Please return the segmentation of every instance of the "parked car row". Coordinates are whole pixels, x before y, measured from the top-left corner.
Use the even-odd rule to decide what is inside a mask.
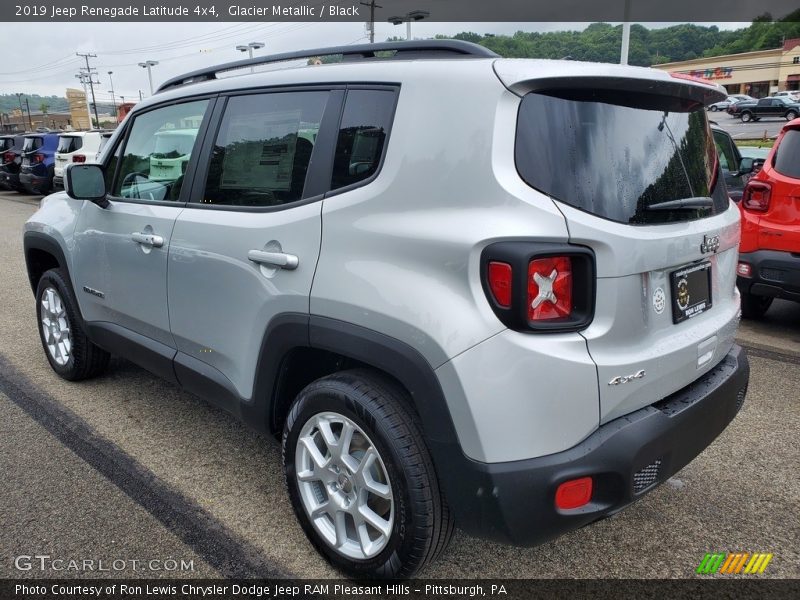
[[[0,164],[0,188],[26,193],[45,194],[57,189],[63,189],[63,171],[65,166],[71,162],[96,162],[105,144],[114,132],[103,130],[64,133],[46,132],[33,132],[22,134],[10,134],[0,136],[0,150],[2,154],[2,164]]]
[[[729,96],[728,100],[716,104],[716,109],[709,108],[709,110],[724,110],[733,117],[740,118],[742,122],[758,121],[763,118],[784,118],[790,121],[800,116],[800,99],[790,92],[779,92],[774,96],[760,99],[756,99],[740,95]]]

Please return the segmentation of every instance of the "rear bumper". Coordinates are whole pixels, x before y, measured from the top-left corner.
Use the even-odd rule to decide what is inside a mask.
[[[754,295],[800,301],[800,254],[780,251],[764,250],[759,250],[753,252],[740,254],[739,261],[750,264],[752,268],[752,277],[748,278],[738,276],[737,285],[742,293],[749,293]]]
[[[49,176],[38,176],[31,173],[26,173],[22,172],[19,176],[20,185],[29,191],[48,190],[52,184]]]
[[[63,176],[56,175],[53,179],[53,188],[56,189],[63,190],[64,188],[64,180]]]
[[[749,379],[749,366],[745,352],[735,345],[730,353],[712,370],[685,388],[659,402],[607,423],[578,445],[566,451],[539,458],[507,463],[479,463],[462,457],[451,464],[461,483],[459,492],[448,497],[460,526],[470,534],[520,545],[535,545],[619,511],[673,475],[704,450],[731,422],[742,406]],[[554,502],[556,489],[563,481],[587,476],[593,477],[593,495],[589,504],[578,509],[558,510]],[[454,477],[452,472],[445,476],[452,483]]]

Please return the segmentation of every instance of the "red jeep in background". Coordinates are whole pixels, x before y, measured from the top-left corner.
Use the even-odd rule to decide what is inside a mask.
[[[800,119],[795,119],[783,127],[763,167],[745,186],[740,206],[742,215],[742,233],[737,271],[737,282],[742,298],[742,315],[746,318],[759,318],[767,311],[774,298],[781,298],[800,302]]]

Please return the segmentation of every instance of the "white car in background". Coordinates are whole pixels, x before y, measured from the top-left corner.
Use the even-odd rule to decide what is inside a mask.
[[[55,157],[54,179],[53,184],[56,189],[64,189],[63,180],[65,167],[71,162],[80,163],[95,162],[104,143],[108,138],[102,139],[106,135],[111,136],[109,132],[95,130],[82,132],[71,132],[60,135]]]
[[[748,95],[742,94],[732,94],[725,100],[712,104],[708,108],[708,110],[713,112],[718,111],[722,111],[726,110],[732,104],[742,101],[755,100],[755,99]]]

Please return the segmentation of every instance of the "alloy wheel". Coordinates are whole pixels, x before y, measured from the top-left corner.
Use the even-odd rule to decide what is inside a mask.
[[[337,552],[351,559],[364,560],[374,557],[386,547],[392,534],[395,513],[393,491],[385,465],[376,447],[364,431],[351,419],[335,412],[323,412],[312,416],[303,426],[295,448],[295,475],[303,506],[316,532]]]
[[[52,358],[58,365],[63,366],[69,361],[72,348],[70,323],[66,313],[65,305],[57,290],[48,286],[44,291],[41,298],[41,327],[46,346]]]

